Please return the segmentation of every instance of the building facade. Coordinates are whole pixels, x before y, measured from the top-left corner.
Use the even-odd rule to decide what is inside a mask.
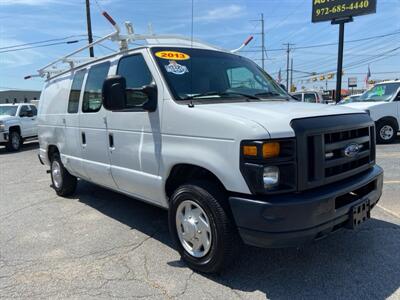
[[[9,103],[15,103],[13,102],[20,103],[26,103],[31,101],[32,100],[39,100],[41,92],[40,91],[28,90],[2,90],[4,91],[0,91],[0,104]]]

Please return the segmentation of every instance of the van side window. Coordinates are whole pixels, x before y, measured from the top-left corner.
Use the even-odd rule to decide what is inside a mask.
[[[87,79],[85,87],[84,95],[83,99],[82,110],[84,113],[88,113],[95,112],[99,111],[102,105],[102,85],[108,74],[110,63],[106,62],[94,66],[90,68]]]
[[[76,73],[73,80],[69,97],[68,109],[68,113],[77,113],[78,111],[79,104],[79,100],[83,83],[84,77],[86,70],[81,70],[77,72]]]
[[[138,54],[121,58],[118,68],[117,74],[125,77],[126,81],[126,85],[127,89],[140,88],[151,83],[153,79],[149,69],[142,55]],[[147,96],[142,93],[127,90],[127,97],[126,108],[128,109],[142,106],[147,100]]]

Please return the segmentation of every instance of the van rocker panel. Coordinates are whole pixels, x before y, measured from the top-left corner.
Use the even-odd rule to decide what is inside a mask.
[[[371,208],[375,206],[382,194],[383,178],[383,169],[376,165],[370,169],[352,178],[305,192],[296,194],[288,194],[269,196],[258,196],[232,195],[229,200],[234,219],[238,228],[239,233],[244,243],[255,246],[270,248],[293,247],[302,245],[324,236],[329,233],[348,224],[353,206],[369,199]],[[370,188],[360,198],[345,204],[338,206],[337,198],[366,187]]]

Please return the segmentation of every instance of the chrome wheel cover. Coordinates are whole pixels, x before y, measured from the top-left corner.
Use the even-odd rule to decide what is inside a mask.
[[[176,227],[178,236],[181,243],[185,250],[191,255],[197,258],[203,257],[207,255],[211,247],[212,238],[212,234],[209,219],[207,215],[200,205],[190,200],[186,200],[179,204],[176,213]]]
[[[62,182],[61,167],[59,162],[55,160],[54,160],[52,164],[52,166],[51,171],[54,185],[57,189],[61,187],[62,186]]]
[[[380,137],[384,140],[389,140],[393,137],[394,133],[394,131],[393,127],[389,125],[384,125],[380,130]]]

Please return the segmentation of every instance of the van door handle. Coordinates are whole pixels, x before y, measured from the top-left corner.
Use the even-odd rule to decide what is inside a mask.
[[[111,150],[115,148],[114,145],[114,138],[112,133],[109,133],[109,147]]]
[[[85,132],[83,132],[81,134],[82,140],[82,144],[85,148],[86,144],[86,137]]]

